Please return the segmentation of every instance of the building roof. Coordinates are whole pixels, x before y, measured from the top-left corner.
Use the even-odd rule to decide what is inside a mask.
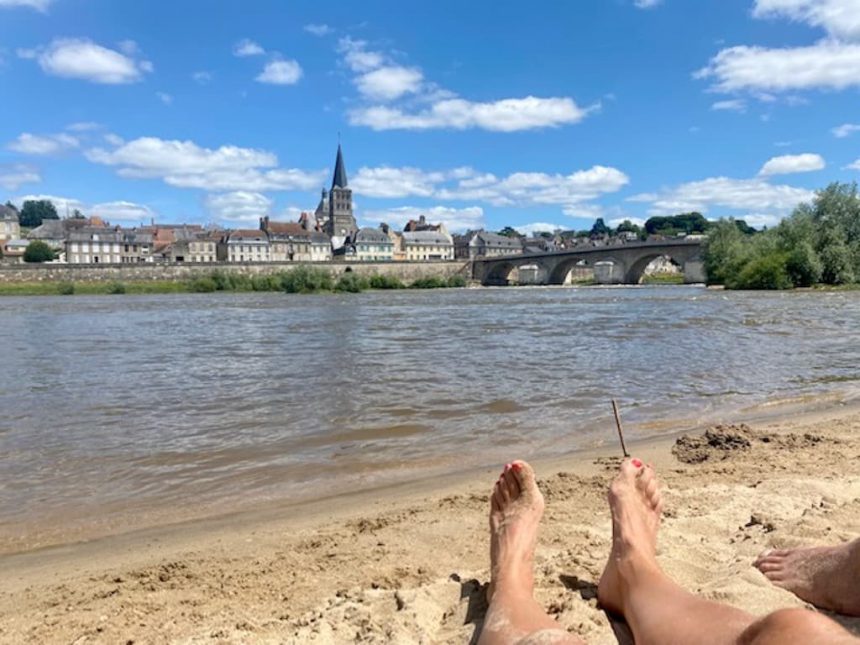
[[[237,229],[229,232],[228,241],[238,240],[240,239],[250,241],[268,242],[268,239],[264,231],[253,229]]]
[[[452,246],[454,241],[450,236],[438,231],[426,230],[420,231],[404,231],[401,235],[405,244],[441,245]]]
[[[393,244],[390,238],[385,233],[378,229],[374,228],[362,228],[355,234],[354,241],[356,243]]]
[[[522,240],[517,237],[509,237],[498,234],[485,231],[478,231],[471,241],[477,245],[482,242],[486,247],[513,249],[522,249]]]
[[[265,226],[264,230],[270,234],[278,235],[297,236],[295,235],[306,236],[309,232],[301,223],[293,222],[278,222],[268,221],[263,225]]]
[[[343,159],[341,146],[339,143],[337,153],[336,164],[333,177],[332,185],[332,189],[336,187],[341,188],[346,188],[348,185],[347,176]]]
[[[137,244],[152,244],[154,240],[153,235],[150,233],[141,231],[134,229],[127,229],[119,231],[121,232],[124,243]]]
[[[312,244],[322,244],[331,245],[331,239],[326,233],[314,231],[309,234]]]
[[[43,221],[41,225],[31,230],[27,235],[28,239],[53,240],[65,240],[67,227],[65,225],[63,220],[56,220],[50,219]]]
[[[0,221],[7,221],[18,222],[19,220],[17,211],[9,207],[4,205],[0,205]]]
[[[68,240],[72,242],[86,242],[90,241],[111,242],[122,242],[123,238],[122,233],[119,229],[115,229],[100,227],[87,227],[76,230],[70,231],[68,235]]]

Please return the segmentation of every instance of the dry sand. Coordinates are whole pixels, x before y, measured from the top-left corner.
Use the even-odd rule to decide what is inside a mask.
[[[166,528],[0,558],[0,641],[7,643],[295,642],[466,643],[476,638],[485,607],[483,586],[488,582],[487,494],[498,472],[486,472],[348,496],[299,507],[285,505],[270,511]],[[860,535],[860,413],[846,408],[837,413],[745,428],[730,427],[676,441],[672,438],[634,446],[635,454],[654,463],[662,480],[667,504],[660,539],[660,563],[687,589],[757,614],[805,604],[771,585],[750,564],[763,548],[847,541]],[[597,607],[595,586],[609,549],[610,525],[604,492],[618,461],[595,454],[579,454],[558,462],[536,464],[547,506],[536,559],[537,600],[566,628],[594,644],[618,641],[606,615]],[[840,619],[850,629],[860,635],[860,619]]]

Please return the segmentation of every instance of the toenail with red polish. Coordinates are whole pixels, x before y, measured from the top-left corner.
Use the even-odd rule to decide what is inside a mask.
[[[515,471],[519,471],[522,469],[522,465],[518,463],[514,463],[513,465],[512,463],[512,467]]]
[[[641,468],[643,465],[643,463],[638,459],[633,459],[631,463],[637,468]]]

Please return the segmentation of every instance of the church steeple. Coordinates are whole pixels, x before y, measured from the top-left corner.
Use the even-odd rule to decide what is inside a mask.
[[[347,188],[348,184],[346,172],[341,147],[339,143],[337,153],[336,164],[333,177],[332,185],[332,189],[336,188]]]

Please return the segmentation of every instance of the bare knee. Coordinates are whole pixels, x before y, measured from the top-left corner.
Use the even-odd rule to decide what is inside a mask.
[[[756,621],[745,630],[740,639],[741,645],[759,645],[803,643],[828,643],[857,642],[852,636],[834,621],[822,615],[806,609],[793,608],[776,611]]]

